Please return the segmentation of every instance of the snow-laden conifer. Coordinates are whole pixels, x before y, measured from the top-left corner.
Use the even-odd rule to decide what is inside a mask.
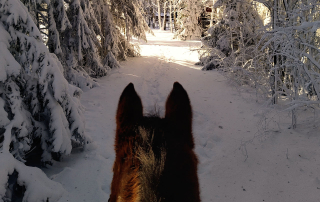
[[[216,14],[216,22],[207,32],[208,36],[202,38],[203,50],[200,56],[200,60],[206,70],[214,68],[223,67],[240,66],[254,56],[253,51],[256,45],[259,41],[261,37],[261,29],[263,26],[263,22],[252,0],[242,0],[238,1],[232,0],[220,0],[215,2],[214,6],[218,10]]]
[[[152,33],[145,20],[141,12],[142,9],[140,0],[125,1],[127,0],[110,0],[110,10],[112,14],[114,23],[117,27],[116,31],[118,39],[118,45],[119,51],[117,55],[113,55],[118,59],[125,60],[128,56],[131,57],[139,55],[139,48],[135,45],[130,42],[133,37],[147,41],[146,40],[146,32]]]
[[[120,30],[119,30],[114,22],[112,14],[110,11],[109,5],[103,0],[97,0],[95,4],[92,5],[96,16],[97,21],[100,26],[101,30],[101,34],[99,36],[101,45],[99,49],[100,56],[103,58],[103,64],[104,66],[108,66],[111,68],[117,68],[121,66],[118,62],[116,58],[121,54],[120,51],[119,45],[121,45],[120,42],[120,34],[121,36]]]
[[[203,1],[195,0],[183,0],[179,2],[180,9],[178,13],[177,22],[179,28],[178,29],[175,34],[175,37],[182,40],[189,40],[200,39],[201,35],[201,28],[198,20],[203,9],[202,2]]]
[[[70,47],[70,36],[72,27],[66,12],[68,5],[64,0],[50,0],[52,1],[44,0],[46,1],[38,0],[33,0],[29,1],[23,1],[24,5],[27,7],[29,12],[35,13],[35,17],[33,17],[39,30],[40,30],[43,37],[43,41],[46,45],[51,53],[55,53],[62,65],[64,69],[64,75],[68,82],[79,87],[83,89],[91,88],[97,85],[96,83],[85,70],[82,66],[78,65],[78,61],[74,61],[73,65],[70,65]]]
[[[268,77],[264,78],[266,86],[270,89],[272,98],[272,103],[277,104],[285,102],[290,106],[289,109],[292,113],[292,127],[295,128],[297,124],[297,119],[296,110],[302,107],[310,107],[314,110],[318,108],[320,97],[320,37],[319,33],[320,23],[319,7],[320,7],[319,1],[313,0],[308,1],[300,1],[284,5],[284,9],[278,8],[278,19],[274,26],[273,30],[265,33],[260,43],[261,43],[259,55],[256,59],[255,71],[265,71]]]
[[[97,37],[97,34],[100,34],[100,29],[92,9],[91,4],[88,0],[69,0],[69,7],[67,12],[72,28],[65,36],[66,38],[65,42],[68,44],[67,49],[67,65],[72,68],[76,70],[83,70],[92,77],[100,77],[106,75],[109,68],[108,66],[103,66],[101,63],[100,58],[97,47],[99,45]]]
[[[28,156],[34,150],[41,151],[39,162],[50,163],[54,153],[56,157],[63,154],[70,154],[73,145],[84,145],[91,139],[85,135],[84,125],[83,110],[78,98],[82,91],[78,88],[69,84],[63,76],[64,69],[55,54],[49,52],[41,39],[41,34],[25,6],[18,0],[1,0],[0,7],[0,56],[1,60],[0,69],[0,141],[1,155],[0,159],[5,162],[0,163],[1,176],[0,181],[0,198],[4,198],[6,188],[7,176],[15,171],[19,173],[18,182],[26,187],[24,201],[37,201],[56,200],[61,196],[63,189],[46,178],[41,170],[25,167],[22,162],[29,161]],[[39,182],[46,183],[41,190],[29,189],[30,187],[39,186]]]

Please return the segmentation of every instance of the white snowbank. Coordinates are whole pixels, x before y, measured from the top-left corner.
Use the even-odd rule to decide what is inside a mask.
[[[18,171],[18,177],[17,181],[20,186],[25,186],[26,190],[25,194],[22,201],[36,202],[40,202],[49,200],[50,201],[58,201],[61,196],[63,195],[64,191],[63,187],[60,184],[49,179],[47,177],[43,171],[38,168],[30,167],[26,166],[21,162],[15,159],[10,153],[4,152],[0,152],[0,196],[4,196],[6,191],[5,189],[8,178],[8,174],[11,175],[14,171]]]

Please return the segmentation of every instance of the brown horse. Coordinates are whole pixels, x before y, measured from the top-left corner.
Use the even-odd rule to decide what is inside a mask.
[[[143,116],[143,109],[140,97],[137,94],[132,83],[127,86],[120,97],[116,116],[117,130],[116,128],[115,147],[116,157],[113,168],[114,173],[111,188],[110,202],[200,202],[197,168],[198,161],[194,151],[194,143],[192,133],[192,111],[188,95],[184,88],[177,82],[175,82],[172,90],[166,101],[166,107],[165,118],[161,118],[157,115],[149,116]]]

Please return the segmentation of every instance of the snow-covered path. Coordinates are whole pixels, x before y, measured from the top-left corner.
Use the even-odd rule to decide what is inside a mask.
[[[152,111],[156,105],[160,110],[160,114],[164,115],[164,104],[174,82],[179,81],[188,92],[193,109],[193,130],[196,146],[196,152],[200,161],[198,173],[200,181],[202,201],[249,202],[267,201],[276,202],[320,201],[320,155],[319,148],[320,140],[318,136],[314,135],[305,136],[298,132],[286,129],[256,138],[253,142],[241,147],[243,142],[251,139],[257,134],[260,119],[256,115],[260,107],[250,95],[243,96],[236,88],[229,85],[225,78],[215,71],[204,72],[200,70],[198,66],[192,65],[198,60],[197,52],[189,50],[200,45],[199,41],[191,41],[185,42],[172,40],[172,33],[155,31],[156,37],[148,36],[149,43],[141,42],[141,57],[131,58],[121,64],[123,68],[112,70],[108,76],[98,80],[101,86],[84,93],[82,97],[82,102],[86,109],[85,113],[87,133],[92,136],[94,143],[89,145],[85,152],[75,152],[70,156],[57,163],[45,172],[53,179],[61,183],[66,191],[60,201],[107,201],[110,193],[110,185],[112,178],[112,166],[115,154],[113,149],[115,130],[115,115],[118,99],[123,89],[129,82],[133,83],[142,100],[145,114]]]

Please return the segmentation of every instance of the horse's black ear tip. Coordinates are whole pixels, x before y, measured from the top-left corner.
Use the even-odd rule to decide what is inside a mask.
[[[127,86],[126,88],[134,88],[134,87],[133,83],[130,82]]]
[[[185,91],[183,87],[180,83],[176,81],[175,83],[174,81],[173,89],[177,90],[181,90]]]
[[[179,82],[175,81],[177,82],[174,82],[173,87],[174,88],[181,88],[182,86]]]
[[[125,88],[124,91],[134,91],[135,90],[134,87],[133,83],[130,82]]]
[[[134,94],[136,94],[136,92],[133,84],[131,83],[129,83],[124,89],[120,97],[120,101],[121,100],[125,97],[130,96]]]

